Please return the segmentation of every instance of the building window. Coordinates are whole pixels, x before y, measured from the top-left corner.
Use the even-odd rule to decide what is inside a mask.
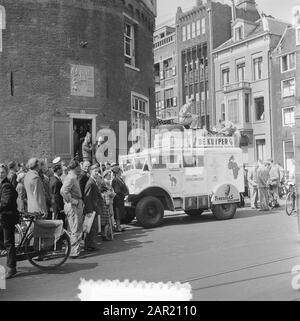
[[[136,130],[138,132],[142,142],[146,144],[146,137],[147,139],[145,132],[149,135],[149,112],[148,99],[143,97],[136,94],[132,94],[132,130]],[[145,146],[147,145],[142,145]]]
[[[192,24],[192,38],[195,38],[196,36],[196,24],[194,21]]]
[[[262,57],[258,57],[260,58],[256,58],[253,60],[254,76],[254,80],[258,80],[262,79],[262,64],[263,60]]]
[[[228,68],[224,69],[222,71],[222,85],[223,87],[229,84],[230,80],[230,69]]]
[[[264,121],[265,119],[265,114],[264,101],[264,97],[259,97],[254,99],[255,109],[255,120],[258,121]]]
[[[224,103],[222,103],[221,106],[221,120],[224,121],[226,120],[226,107]]]
[[[256,141],[256,148],[257,160],[260,160],[264,162],[266,159],[266,143],[265,139],[259,139],[257,140]]]
[[[295,53],[293,53],[281,57],[281,72],[284,72],[295,69],[296,65],[296,57]]]
[[[241,26],[236,28],[235,29],[235,41],[239,41],[243,39],[243,27]]]
[[[251,94],[247,93],[245,95],[245,122],[248,123],[250,122],[250,95]]]
[[[161,106],[161,92],[156,92],[155,95],[156,108],[157,114],[159,113]]]
[[[296,30],[296,37],[297,45],[300,45],[300,28],[299,26]]]
[[[191,25],[189,25],[191,24],[187,25],[187,40],[191,39]]]
[[[282,98],[288,97],[295,96],[295,78],[290,78],[292,79],[289,79],[282,81]]]
[[[186,31],[187,33],[186,26],[183,26],[182,29],[182,41],[186,41],[187,39],[187,34]]]
[[[199,20],[197,20],[196,25],[196,32],[197,36],[200,36],[201,34],[201,21]]]
[[[134,24],[131,24],[127,22],[125,22],[124,27],[124,49],[125,63],[129,65],[135,66],[135,28]]]
[[[294,126],[295,124],[295,112],[294,107],[283,108],[283,126]]]
[[[242,63],[237,64],[237,81],[240,82],[244,81],[245,79],[245,64],[244,62]]]
[[[201,20],[201,24],[202,34],[203,36],[206,32],[206,22],[205,18],[203,18]]]
[[[229,99],[228,102],[228,120],[235,124],[238,124],[239,122],[239,114],[238,99],[234,98],[235,99]]]
[[[285,169],[287,170],[289,179],[294,179],[295,171],[295,154],[294,145],[293,141],[286,141],[283,143],[284,151],[284,161]]]
[[[168,59],[163,62],[164,74],[164,78],[167,79],[172,78],[173,76],[174,71],[173,60],[171,57],[170,59]]]
[[[172,88],[165,91],[165,108],[175,107],[174,106],[174,89]]]

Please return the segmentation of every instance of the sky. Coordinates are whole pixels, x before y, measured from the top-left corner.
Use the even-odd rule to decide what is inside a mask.
[[[300,4],[300,0],[256,0],[259,7],[265,14],[271,15],[277,18],[288,22],[292,22],[292,9],[294,5]],[[157,25],[159,25],[174,17],[175,18],[176,11],[178,6],[180,6],[184,9],[188,9],[192,8],[195,4],[197,0],[157,0],[158,6],[158,10]],[[226,0],[219,0],[219,2],[229,3],[232,1]]]

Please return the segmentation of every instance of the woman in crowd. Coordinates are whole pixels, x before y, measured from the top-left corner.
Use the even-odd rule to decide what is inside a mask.
[[[113,233],[112,229],[114,225],[114,218],[113,201],[116,194],[115,193],[112,187],[112,172],[109,170],[103,173],[103,180],[104,190],[105,190],[103,194],[105,211],[107,211],[109,216],[110,221],[109,222],[109,226],[106,227],[105,236],[106,239],[112,240],[113,238]]]
[[[27,197],[26,190],[24,184],[24,179],[26,174],[23,172],[21,172],[17,177],[17,185],[16,190],[18,194],[17,202],[18,210],[21,213],[26,213],[27,211]]]
[[[106,206],[105,201],[103,197],[104,196],[103,194],[107,192],[107,189],[104,183],[102,175],[99,173],[97,180],[97,184],[101,193],[101,197],[102,209],[100,217],[101,225],[101,234],[103,239],[106,240],[110,239],[109,232],[109,227],[110,219],[108,207]]]

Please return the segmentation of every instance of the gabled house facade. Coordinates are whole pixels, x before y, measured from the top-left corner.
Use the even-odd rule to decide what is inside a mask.
[[[271,73],[272,69],[271,53],[275,49],[283,34],[288,24],[270,17],[263,15],[255,22],[239,18],[233,15],[234,19],[232,22],[232,37],[226,42],[213,51],[215,76],[215,101],[216,117],[219,122],[226,121],[230,121],[235,124],[242,134],[241,147],[243,149],[244,163],[251,165],[258,160],[264,160],[274,156],[274,144],[273,133],[275,129],[272,120]]]

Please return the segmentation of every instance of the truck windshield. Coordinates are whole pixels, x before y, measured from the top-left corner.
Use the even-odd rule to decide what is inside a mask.
[[[125,158],[122,162],[123,171],[126,172],[134,169],[134,160],[132,159],[126,159],[125,161]]]
[[[159,156],[158,154],[156,155],[151,155],[151,164],[153,169],[179,168],[183,167],[181,165],[181,159],[180,155],[176,154],[170,155],[166,156],[168,155]]]
[[[135,169],[142,170],[144,166],[146,159],[147,158],[136,158],[135,161]]]

